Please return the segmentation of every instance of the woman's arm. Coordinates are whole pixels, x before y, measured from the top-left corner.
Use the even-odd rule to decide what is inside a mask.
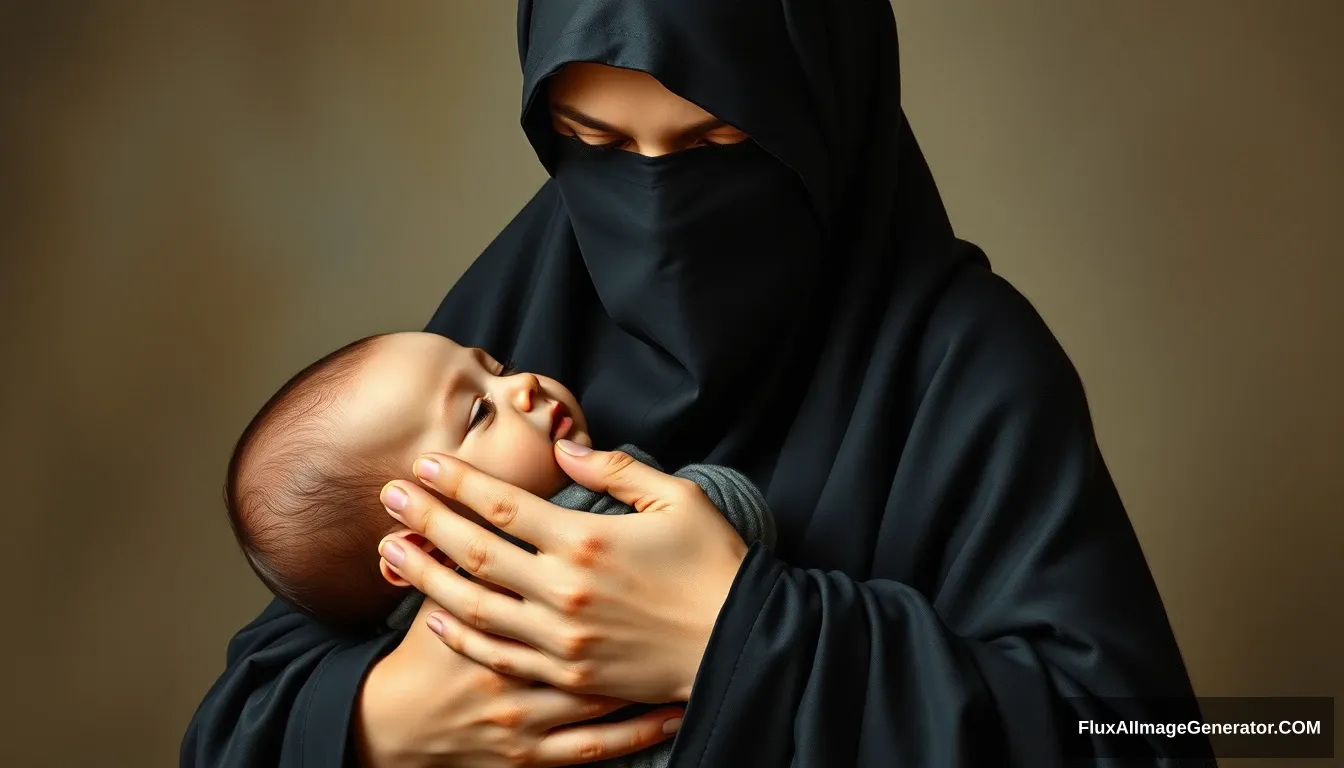
[[[395,646],[401,635],[393,633],[366,640],[342,639],[276,599],[229,642],[225,670],[201,702],[189,725],[179,753],[181,766],[355,766],[350,736],[351,717],[361,682],[374,660]]]
[[[918,588],[889,579],[856,580],[840,573],[794,569],[759,547],[750,552],[725,604],[699,671],[671,765],[796,766],[1014,766],[1044,768],[1072,763],[1084,755],[1140,757],[1134,765],[1213,765],[1174,757],[1211,757],[1206,739],[1080,736],[1078,720],[1180,722],[1197,718],[1188,676],[1141,549],[1096,446],[1084,392],[1073,367],[1030,305],[1004,282],[978,269],[963,279],[931,319],[920,378],[941,384],[926,388],[895,479],[885,520],[913,521],[909,534],[939,532],[916,553],[928,577]],[[892,566],[878,560],[874,575]]]
[[[495,768],[508,765],[547,768],[585,764],[638,752],[671,738],[665,723],[684,714],[680,706],[618,713],[629,701],[570,693],[493,672],[449,649],[424,626],[425,615],[438,607],[427,600],[409,633],[392,632],[369,640],[340,640],[277,600],[230,642],[227,668],[193,716],[180,751],[181,766],[392,768],[403,766],[452,766],[456,768]]]

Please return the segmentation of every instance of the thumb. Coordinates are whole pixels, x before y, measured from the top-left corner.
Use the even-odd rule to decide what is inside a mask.
[[[607,494],[632,507],[638,512],[653,511],[669,508],[678,494],[679,480],[643,463],[622,451],[597,451],[567,440],[561,440],[556,443],[556,459],[562,470],[576,482],[591,490]]]

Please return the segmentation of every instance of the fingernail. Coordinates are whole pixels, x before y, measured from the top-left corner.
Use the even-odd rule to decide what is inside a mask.
[[[437,476],[440,470],[440,466],[438,462],[432,459],[426,458],[421,458],[414,464],[414,471],[417,476],[426,480],[434,480]]]
[[[395,542],[388,541],[384,543],[380,551],[381,556],[392,566],[395,568],[401,567],[405,561],[405,551]]]
[[[388,485],[383,490],[381,496],[382,503],[391,511],[401,511],[405,509],[408,503],[409,498],[405,491],[395,485]]]
[[[591,448],[567,439],[562,439],[557,442],[558,447],[564,452],[570,455],[578,457],[591,453]]]
[[[672,734],[678,731],[683,721],[683,718],[677,717],[664,722],[662,728],[663,734]]]
[[[427,620],[427,625],[431,631],[437,635],[442,635],[444,628],[443,624],[440,618],[436,616],[430,616]]]

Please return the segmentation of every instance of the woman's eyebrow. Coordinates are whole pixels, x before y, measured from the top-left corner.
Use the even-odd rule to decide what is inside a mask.
[[[560,104],[551,104],[551,110],[554,114],[565,118],[591,129],[599,131],[621,134],[622,131],[592,116],[586,114],[568,105]]]
[[[557,103],[551,105],[551,110],[555,115],[566,118],[587,128],[598,131],[623,135],[625,132],[571,106]],[[686,136],[703,133],[729,126],[726,122],[717,118],[711,117],[678,130],[679,135]]]

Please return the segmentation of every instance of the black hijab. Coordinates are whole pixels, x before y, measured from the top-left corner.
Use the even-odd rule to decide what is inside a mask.
[[[719,618],[675,744],[673,766],[847,767],[1058,766],[1082,756],[1135,756],[1148,765],[1169,764],[1162,756],[1207,757],[1205,739],[1079,735],[1078,720],[1180,722],[1195,718],[1187,674],[1144,558],[1095,442],[1086,399],[1073,367],[1031,305],[991,271],[980,250],[956,239],[901,107],[895,24],[885,0],[522,0],[518,32],[524,73],[523,126],[541,161],[553,176],[452,289],[427,328],[562,380],[579,395],[600,448],[633,441],[668,466],[706,460],[736,467],[760,483],[777,518],[778,546],[752,547]],[[230,669],[196,715],[183,755],[280,755],[283,764],[336,764],[360,673],[384,645],[348,648],[281,607],[273,607],[235,640]],[[567,62],[597,62],[649,72],[671,90],[754,137],[745,145],[687,150],[656,159],[587,149],[552,133],[546,117],[545,81]],[[258,681],[256,669],[284,669]]]
[[[1069,754],[1181,752],[1196,757],[1206,745],[1137,739],[1131,744],[1077,736],[1079,716],[1153,715],[1154,701],[1103,697],[1190,696],[1188,678],[1146,564],[1094,441],[1086,401],[1073,367],[1029,304],[990,271],[980,250],[956,239],[901,106],[896,34],[890,6],[882,0],[605,0],[524,2],[518,14],[525,132],[552,178],[451,291],[429,327],[553,375],[577,391],[600,445],[634,441],[669,465],[702,460],[736,466],[760,483],[779,522],[776,550],[753,548],[720,619],[673,756],[677,766],[1056,765]],[[586,148],[551,131],[545,81],[567,63],[581,60],[639,70],[753,137],[749,144],[682,151],[657,158]]]
[[[836,469],[828,465],[875,413],[859,399],[918,393],[897,392],[914,322],[960,265],[986,263],[978,250],[954,239],[935,186],[900,108],[894,25],[885,4],[865,2],[822,16],[811,3],[699,2],[521,2],[518,35],[524,72],[523,127],[552,180],[473,265],[445,300],[430,328],[565,381],[579,396],[599,444],[636,443],[669,466],[705,460],[737,467],[774,492],[772,502],[796,524],[805,524]],[[655,158],[589,146],[554,133],[547,114],[546,79],[576,60],[598,62],[652,73],[670,89],[753,136],[752,142],[679,152]],[[890,478],[896,466],[889,439],[876,434],[858,439],[883,441],[876,476]],[[802,529],[781,546],[793,557],[807,558],[797,547]],[[874,338],[895,313],[898,337]],[[840,568],[858,552],[848,552],[816,564]],[[855,545],[866,549],[865,533],[855,530]]]

